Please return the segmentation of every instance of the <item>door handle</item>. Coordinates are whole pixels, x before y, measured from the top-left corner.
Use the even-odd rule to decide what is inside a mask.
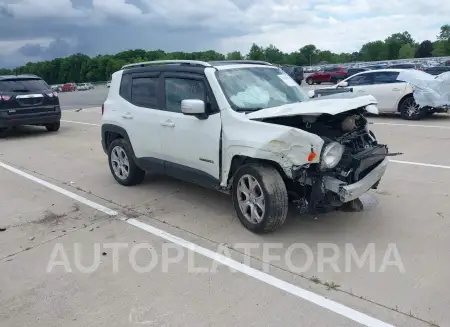
[[[398,88],[393,88],[392,91],[400,91],[400,89]]]
[[[126,113],[121,116],[121,117],[125,119],[133,119],[133,115],[132,117],[131,113]]]
[[[161,122],[162,127],[163,126],[170,127],[174,127],[175,125],[172,121],[168,120],[167,121]]]

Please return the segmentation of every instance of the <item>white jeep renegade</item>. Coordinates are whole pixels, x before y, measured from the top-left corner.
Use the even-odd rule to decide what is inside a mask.
[[[257,233],[273,231],[282,226],[286,219],[289,201],[294,202],[301,213],[320,213],[338,209],[345,205],[358,203],[358,197],[376,187],[387,169],[388,146],[378,143],[373,133],[369,131],[365,113],[377,113],[376,100],[371,96],[333,95],[312,100],[295,81],[281,69],[269,63],[243,60],[215,62],[175,60],[147,62],[127,65],[113,74],[109,94],[102,108],[101,138],[103,147],[108,156],[110,169],[115,179],[122,185],[129,186],[142,182],[146,171],[165,174],[231,194],[235,210],[242,224],[250,230]]]

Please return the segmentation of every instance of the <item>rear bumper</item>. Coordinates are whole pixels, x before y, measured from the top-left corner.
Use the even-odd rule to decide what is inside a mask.
[[[27,125],[43,125],[52,123],[57,122],[61,120],[61,111],[57,112],[53,112],[46,114],[41,113],[39,114],[15,115],[7,115],[6,113],[0,112],[0,127],[3,128],[18,126]]]

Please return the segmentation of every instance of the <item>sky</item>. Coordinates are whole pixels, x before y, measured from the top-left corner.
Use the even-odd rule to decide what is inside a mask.
[[[286,52],[295,51],[307,44],[315,44],[318,48],[335,52],[357,52],[364,43],[385,38],[393,33],[407,31],[419,42],[426,39],[435,40],[441,25],[449,23],[450,11],[450,0],[394,0],[384,1],[362,0],[0,0],[0,67],[14,67],[30,61],[47,60],[80,52],[91,56],[99,54],[111,54],[130,49],[162,49],[166,51],[199,51],[212,49],[224,53],[239,50],[246,54],[253,42],[263,46],[272,44]]]

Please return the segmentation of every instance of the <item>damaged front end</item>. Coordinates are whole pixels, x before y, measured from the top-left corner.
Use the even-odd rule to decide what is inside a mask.
[[[364,106],[356,109],[343,112],[335,115],[327,114],[316,116],[303,115],[286,117],[275,117],[266,119],[263,121],[298,128],[322,137],[325,143],[320,154],[320,163],[305,165],[292,168],[292,180],[286,182],[292,199],[296,204],[301,213],[310,213],[315,214],[327,212],[340,208],[347,204],[353,204],[363,194],[372,189],[376,189],[387,167],[388,161],[387,157],[398,154],[390,154],[387,145],[379,144],[375,136],[368,128],[368,122],[364,115],[367,110]]]

